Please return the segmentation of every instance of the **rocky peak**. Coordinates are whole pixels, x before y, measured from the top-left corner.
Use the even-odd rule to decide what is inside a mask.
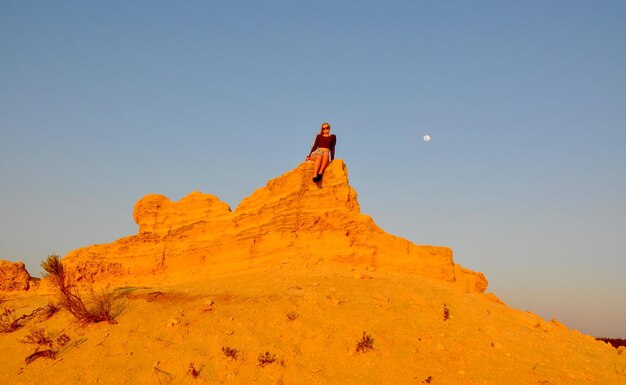
[[[313,163],[305,162],[279,177],[271,180],[242,201],[234,211],[215,196],[194,192],[177,202],[172,202],[165,196],[153,194],[143,197],[135,206],[133,216],[139,227],[138,234],[124,238],[110,244],[87,247],[70,252],[63,260],[73,268],[78,279],[91,282],[120,279],[136,282],[156,276],[174,280],[208,277],[218,274],[236,274],[245,270],[268,269],[285,264],[307,269],[338,264],[352,268],[394,270],[411,274],[417,274],[454,283],[465,291],[483,292],[488,284],[482,274],[469,271],[453,263],[451,249],[446,247],[418,246],[404,239],[385,233],[369,216],[361,214],[356,191],[349,185],[347,168],[343,160],[337,159],[330,164],[321,183],[312,183],[311,178]]]

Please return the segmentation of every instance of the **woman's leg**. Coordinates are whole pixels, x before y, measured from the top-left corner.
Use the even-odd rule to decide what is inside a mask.
[[[315,162],[313,169],[313,177],[317,177],[318,174],[322,163],[322,157],[320,156],[321,155],[315,154],[314,162]]]
[[[329,163],[329,153],[330,152],[326,151],[321,158],[321,162],[318,174],[323,174],[325,170]]]

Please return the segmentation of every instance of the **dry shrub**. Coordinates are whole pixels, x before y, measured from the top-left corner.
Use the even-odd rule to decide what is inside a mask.
[[[373,338],[364,331],[361,340],[357,342],[356,349],[357,352],[366,352],[372,349],[374,349],[373,346],[373,342],[374,342]]]
[[[609,338],[603,337],[597,337],[596,340],[603,341],[603,342],[611,344],[616,349],[620,347],[626,347],[626,339]]]
[[[295,311],[291,310],[286,312],[285,311],[286,317],[287,315],[288,320],[292,321],[296,320],[299,316]]]
[[[189,365],[188,372],[194,379],[199,377],[199,372],[195,367],[193,362],[192,361]]]
[[[36,327],[32,327],[29,334],[23,337],[19,342],[36,345],[35,349],[37,351],[44,347],[49,347],[47,348],[52,349],[53,345],[53,341],[50,337],[48,333],[45,329]]]
[[[236,361],[238,352],[236,349],[228,347],[222,347],[222,352],[228,357]]]
[[[259,354],[258,358],[259,366],[262,367],[275,362],[277,360],[277,356],[274,354],[270,354],[268,350],[267,352]]]
[[[5,333],[10,333],[24,326],[29,319],[40,313],[40,318],[44,320],[48,319],[54,315],[58,309],[54,304],[50,303],[48,305],[35,309],[29,314],[24,314],[18,317],[16,317],[14,308],[5,308],[0,315],[0,332]]]
[[[41,265],[45,272],[44,277],[49,279],[53,287],[59,296],[59,304],[82,322],[93,322],[95,323],[105,321],[114,322],[111,312],[112,300],[112,294],[103,292],[97,296],[91,289],[91,306],[88,308],[85,302],[67,274],[58,256],[53,254],[49,256]]]
[[[18,319],[15,315],[15,310],[11,308],[5,308],[0,315],[0,332],[4,333],[8,333],[12,332],[16,330],[20,327],[19,324]]]
[[[41,308],[42,312],[41,317],[44,321],[52,317],[59,310],[56,304],[49,302],[45,307]]]
[[[112,293],[101,291],[100,293],[96,293],[91,289],[91,302],[92,306],[90,311],[92,315],[94,315],[96,319],[103,321],[114,322],[113,318],[111,314],[112,307],[113,301],[113,297]]]
[[[30,333],[22,338],[19,342],[36,345],[33,353],[25,358],[25,363],[29,364],[40,357],[55,359],[62,348],[69,343],[70,339],[65,333],[54,339],[52,339],[46,330],[42,328],[34,327],[30,329]]]

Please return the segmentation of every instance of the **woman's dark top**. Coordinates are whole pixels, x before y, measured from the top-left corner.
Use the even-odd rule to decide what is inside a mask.
[[[311,153],[318,148],[326,148],[330,149],[331,161],[334,159],[335,147],[336,141],[336,137],[333,133],[329,136],[325,136],[322,134],[318,134],[311,150]]]

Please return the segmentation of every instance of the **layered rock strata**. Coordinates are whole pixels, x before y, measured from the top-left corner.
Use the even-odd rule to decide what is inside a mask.
[[[194,192],[175,203],[164,196],[151,193],[136,203],[133,216],[139,227],[138,233],[109,244],[91,246],[73,251],[62,260],[72,270],[79,281],[88,282],[119,280],[137,283],[146,277],[161,276],[174,280],[223,274],[230,274],[253,269],[266,269],[283,264],[296,264],[304,268],[313,268],[327,262],[371,269],[395,270],[424,276],[453,283],[463,290],[471,292],[483,292],[488,284],[483,274],[470,271],[454,263],[451,249],[446,247],[418,246],[405,239],[385,233],[369,216],[361,214],[356,191],[349,185],[347,168],[343,160],[335,159],[327,169],[322,182],[316,184],[311,181],[312,163],[306,162],[272,181],[242,201],[234,211],[213,195]]]

